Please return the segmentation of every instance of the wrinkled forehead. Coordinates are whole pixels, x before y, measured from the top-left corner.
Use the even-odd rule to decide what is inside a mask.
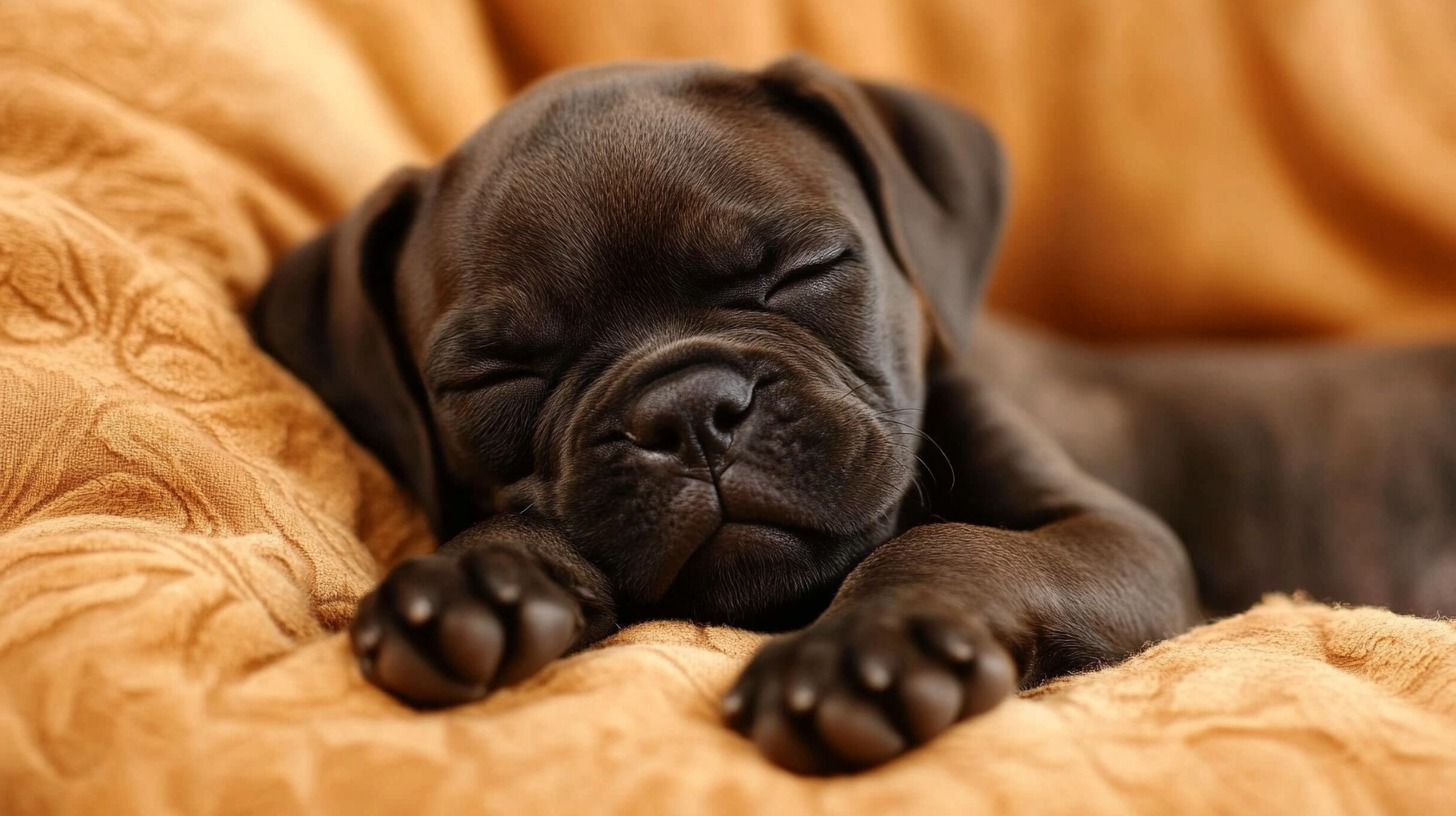
[[[402,301],[407,335],[413,347],[445,326],[437,318],[478,319],[506,332],[513,322],[534,326],[546,315],[565,321],[610,319],[613,304],[691,300],[695,287],[749,276],[797,254],[822,254],[826,247],[850,245],[873,227],[874,217],[849,164],[823,132],[778,106],[750,74],[719,69],[616,71],[546,85],[511,104],[440,166],[428,206],[410,243],[411,266],[424,275],[399,284],[414,288]]]
[[[723,263],[748,264],[785,238],[783,231],[832,230],[843,226],[834,192],[847,171],[818,132],[776,108],[748,75],[691,74],[645,79],[626,77],[542,94],[509,111],[450,161],[442,172],[440,195],[460,223],[450,224],[442,247],[465,267],[508,274],[541,260],[582,272],[637,264],[702,262],[704,250]]]

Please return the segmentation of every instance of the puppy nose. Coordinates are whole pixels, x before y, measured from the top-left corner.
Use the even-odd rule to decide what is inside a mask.
[[[731,445],[736,431],[751,411],[755,382],[727,365],[698,365],[670,373],[650,383],[627,412],[625,419],[625,430],[629,439],[641,449],[673,454],[686,463],[712,465]]]

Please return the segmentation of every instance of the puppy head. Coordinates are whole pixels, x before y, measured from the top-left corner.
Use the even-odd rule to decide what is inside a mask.
[[[400,171],[330,231],[284,260],[254,310],[260,340],[322,395],[361,439],[415,489],[444,536],[493,513],[530,513],[550,520],[613,581],[624,618],[671,615],[765,627],[800,624],[865,553],[894,534],[916,511],[917,436],[932,367],[957,351],[984,280],[1002,214],[1002,163],[989,131],[968,116],[917,93],[852,81],[811,60],[793,57],[754,74],[704,64],[636,65],[577,71],[546,81],[516,100],[434,169]]]

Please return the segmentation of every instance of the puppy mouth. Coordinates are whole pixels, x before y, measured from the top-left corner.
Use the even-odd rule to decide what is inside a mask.
[[[677,568],[661,594],[641,609],[652,615],[678,617],[703,623],[732,625],[776,631],[807,624],[825,607],[844,578],[867,553],[892,536],[890,519],[880,518],[860,535],[839,538],[814,531],[758,522],[730,521],[721,523]]]
[[[841,364],[810,335],[788,349],[783,340],[797,333],[765,330],[756,333],[739,330],[730,335],[697,335],[618,359],[597,376],[563,417],[569,420],[551,458],[558,466],[548,510],[559,513],[584,556],[601,567],[616,587],[622,620],[682,616],[703,622],[739,624],[781,619],[784,609],[806,610],[827,593],[872,549],[893,536],[913,481],[910,458],[880,421],[865,379]]]
[[[731,485],[725,493],[726,466],[709,480],[694,475],[672,503],[679,514],[663,568],[647,595],[654,605],[677,608],[695,618],[705,588],[749,580],[753,574],[774,570],[805,574],[822,572],[826,555],[833,561],[851,565],[886,538],[895,507],[851,531],[828,530],[791,523],[785,517],[793,514],[764,501],[762,495],[751,495],[745,500]],[[846,551],[834,544],[838,539],[861,540],[863,545]],[[880,528],[886,531],[882,537],[874,534]]]
[[[758,521],[734,520],[718,516],[711,531],[695,543],[683,548],[677,562],[664,570],[658,585],[651,589],[657,601],[669,596],[685,577],[712,574],[716,577],[724,577],[723,565],[728,564],[746,565],[769,561],[808,562],[812,557],[809,542],[822,536],[817,532],[800,528],[792,528]]]
[[[622,621],[667,617],[759,627],[811,615],[863,556],[895,535],[910,486],[884,473],[892,446],[868,428],[832,438],[812,436],[820,427],[807,423],[801,426],[776,425],[786,433],[778,444],[753,446],[706,466],[644,469],[626,441],[589,450],[598,458],[566,484],[572,489],[556,498],[571,509],[565,518],[584,555],[598,563],[616,585]]]
[[[740,563],[765,561],[765,556],[772,556],[775,561],[808,561],[813,558],[811,542],[828,537],[819,531],[757,521],[724,520],[713,533],[697,546],[677,569],[667,587],[668,593],[676,582],[685,575],[694,575],[710,570],[717,571],[722,562]],[[716,562],[711,568],[709,562]]]

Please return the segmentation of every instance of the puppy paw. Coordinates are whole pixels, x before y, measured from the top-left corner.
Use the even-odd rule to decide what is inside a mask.
[[[879,765],[940,734],[956,722],[991,709],[1015,689],[1015,672],[1011,658],[977,619],[962,615],[920,611],[899,603],[879,603],[855,608],[770,643],[755,657],[723,702],[724,715],[734,728],[749,738],[775,763],[798,773],[840,773]]]
[[[576,645],[585,625],[580,602],[552,579],[532,557],[507,548],[485,548],[462,553],[427,555],[406,560],[392,570],[378,589],[362,599],[350,633],[354,652],[367,679],[412,704],[427,706],[453,705],[481,698],[492,689],[509,685],[528,677]]]

